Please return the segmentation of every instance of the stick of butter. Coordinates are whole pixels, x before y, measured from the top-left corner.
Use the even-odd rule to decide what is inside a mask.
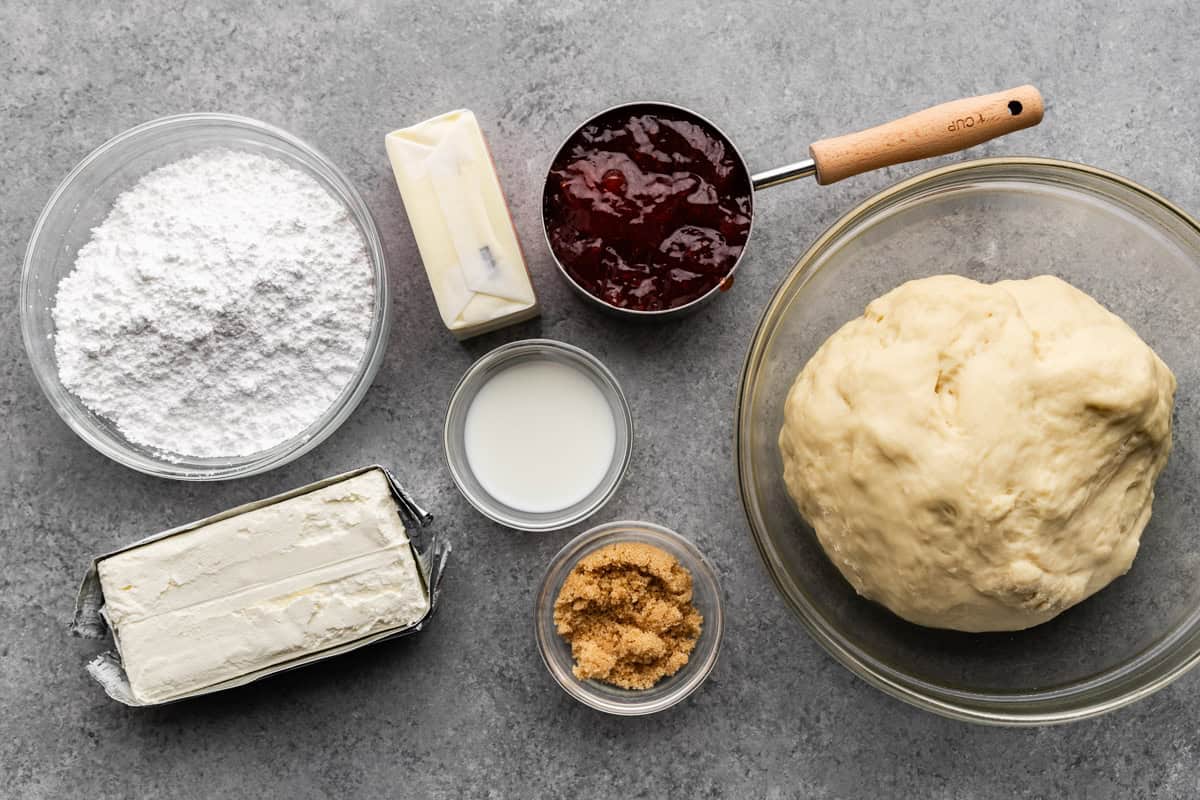
[[[444,325],[460,340],[535,317],[540,312],[531,280],[484,136],[472,112],[460,109],[388,134],[384,143]]]
[[[161,702],[287,661],[417,622],[430,608],[430,600],[386,476],[378,468],[313,491],[119,552],[98,562],[97,569],[108,619],[133,696],[145,704]]]

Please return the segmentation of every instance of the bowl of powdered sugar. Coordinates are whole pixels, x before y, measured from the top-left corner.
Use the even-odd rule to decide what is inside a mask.
[[[127,131],[94,151],[61,183],[37,222],[23,265],[20,312],[25,345],[42,388],[61,417],[90,445],[122,464],[150,474],[184,480],[217,480],[258,473],[295,459],[330,435],[358,405],[379,367],[387,339],[389,298],[381,243],[369,211],[349,182],[326,158],[290,134],[254,120],[222,114],[191,114],[158,119]]]

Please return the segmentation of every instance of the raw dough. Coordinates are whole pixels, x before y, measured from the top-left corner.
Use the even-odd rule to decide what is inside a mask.
[[[1084,293],[1051,276],[988,285],[947,274],[907,283],[879,298],[827,340],[799,374],[788,394],[780,440],[786,486],[834,564],[860,593],[916,624],[967,631],[1019,630],[1043,623],[1099,590],[1129,569],[1151,512],[1154,484],[1169,455],[1175,376],[1131,328]]]

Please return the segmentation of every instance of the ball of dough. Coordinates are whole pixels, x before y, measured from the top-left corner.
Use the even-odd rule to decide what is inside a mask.
[[[1151,512],[1155,481],[1166,464],[1171,445],[1171,417],[1176,380],[1170,370],[1130,327],[1083,292],[1052,276],[986,285],[947,274],[907,283],[879,298],[827,340],[798,375],[787,396],[780,442],[787,488],[833,562],[859,593],[916,624],[974,632],[1024,629],[1048,621],[1129,570]]]

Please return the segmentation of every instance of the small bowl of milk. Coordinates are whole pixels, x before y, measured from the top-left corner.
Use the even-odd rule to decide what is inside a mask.
[[[452,394],[445,425],[444,445],[451,474],[464,497],[481,513],[504,526],[527,531],[550,531],[567,527],[592,515],[612,497],[630,462],[633,436],[632,415],[627,401],[614,376],[598,359],[578,347],[546,338],[509,343],[488,353],[469,368]]]

